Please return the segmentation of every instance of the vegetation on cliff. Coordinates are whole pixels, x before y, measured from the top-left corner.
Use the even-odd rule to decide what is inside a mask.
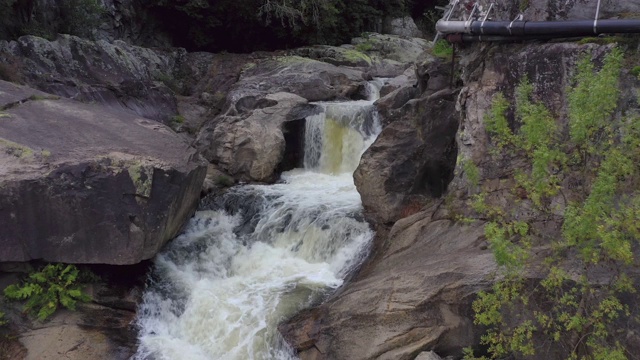
[[[631,294],[636,292],[632,267],[638,263],[634,250],[640,237],[640,167],[640,121],[636,115],[615,116],[620,91],[618,84],[624,54],[615,48],[605,59],[599,72],[589,56],[578,63],[574,84],[567,95],[568,115],[563,126],[533,94],[533,86],[525,79],[516,87],[515,106],[511,107],[502,94],[496,96],[491,110],[485,119],[486,129],[491,138],[494,160],[520,156],[526,159],[525,170],[515,172],[516,186],[504,207],[486,203],[484,192],[475,196],[472,205],[482,219],[487,219],[485,234],[501,270],[500,279],[490,292],[481,292],[473,305],[476,323],[488,328],[481,341],[488,353],[482,359],[498,359],[509,355],[572,359],[626,359],[628,355],[623,342],[627,327],[637,326]],[[528,206],[531,216],[518,215],[514,208]],[[510,124],[507,114],[512,108],[516,121]],[[469,349],[467,359],[475,358]],[[562,225],[553,229],[553,223]],[[518,206],[507,205],[514,201]]]

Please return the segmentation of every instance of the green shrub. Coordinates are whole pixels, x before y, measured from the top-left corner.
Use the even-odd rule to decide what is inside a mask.
[[[52,7],[45,2],[39,1],[0,0],[0,39],[12,40],[24,35],[33,35],[53,40],[58,33],[69,34],[84,37],[91,38],[94,30],[99,29],[105,10],[100,1],[96,0],[68,0],[56,2],[55,7]]]
[[[4,289],[4,294],[8,299],[17,300],[26,300],[23,310],[28,313],[36,312],[37,318],[42,321],[46,319],[56,311],[59,305],[61,305],[68,309],[74,310],[76,306],[77,301],[85,302],[90,301],[90,297],[82,292],[82,285],[80,279],[81,274],[78,268],[73,265],[57,264],[49,264],[38,271],[31,273],[25,281],[20,285],[11,285]]]
[[[465,159],[462,163],[464,173],[472,186],[479,186],[480,174],[479,169],[471,159]]]
[[[499,150],[508,145],[513,143],[514,139],[514,136],[507,120],[506,113],[509,107],[509,103],[508,102],[502,93],[498,93],[494,98],[489,112],[484,117],[485,128],[488,134],[492,136],[492,140]]]
[[[365,42],[357,44],[355,47],[357,51],[364,53],[373,49],[373,45],[371,41],[365,41]]]
[[[613,50],[605,59],[602,68],[597,72],[589,57],[579,62],[574,82],[568,92],[569,128],[564,136],[546,107],[535,100],[533,88],[525,79],[516,89],[515,112],[519,128],[512,132],[507,125],[506,114],[509,106],[502,95],[496,96],[491,110],[485,119],[485,126],[495,146],[521,155],[528,162],[515,176],[521,196],[537,205],[530,220],[522,221],[517,213],[508,207],[492,210],[483,193],[470,199],[471,207],[490,220],[485,227],[485,235],[501,271],[501,278],[490,291],[480,293],[473,304],[475,323],[488,329],[481,339],[488,352],[487,356],[476,358],[471,349],[465,349],[465,359],[493,359],[533,356],[537,358],[543,356],[544,347],[554,346],[554,358],[579,359],[627,359],[617,331],[620,321],[637,325],[638,319],[631,317],[631,308],[620,299],[636,292],[629,268],[638,261],[633,251],[640,236],[640,195],[635,184],[640,183],[640,119],[630,118],[616,123],[613,115],[618,99],[618,82],[622,60],[621,51]],[[562,227],[553,233],[540,230],[540,222],[559,218],[546,206],[560,190],[560,179],[577,179],[585,183],[578,189],[573,189],[570,200],[562,216]],[[538,256],[541,248],[547,249],[544,261],[530,264],[529,259]],[[530,280],[531,274],[539,274],[541,281]],[[603,275],[593,282],[593,274]]]
[[[439,40],[433,45],[432,54],[437,57],[444,58],[451,58],[453,54],[453,45],[448,42],[449,41],[444,40],[440,39],[442,40]]]
[[[221,176],[216,177],[215,182],[216,185],[223,187],[229,187],[233,186],[235,182],[234,179],[228,176],[224,175],[219,175]]]

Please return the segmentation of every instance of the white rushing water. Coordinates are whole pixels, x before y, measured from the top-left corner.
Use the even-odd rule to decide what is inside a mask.
[[[373,233],[361,217],[361,203],[352,176],[362,154],[380,132],[380,126],[372,103],[377,97],[380,81],[372,87],[371,101],[319,104],[325,111],[321,114],[307,118],[306,127],[304,168],[284,173],[279,184],[237,186],[209,204],[204,204],[189,223],[184,233],[174,240],[155,260],[155,268],[138,313],[137,323],[140,329],[138,359],[224,359],[235,360],[264,359],[296,359],[279,338],[277,325],[302,309],[318,301],[331,290],[339,287],[349,272],[359,265],[366,255]]]

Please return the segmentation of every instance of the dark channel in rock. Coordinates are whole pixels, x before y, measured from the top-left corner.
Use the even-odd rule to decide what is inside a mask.
[[[306,119],[300,119],[286,122],[281,126],[285,141],[285,149],[283,157],[277,169],[278,174],[279,173],[303,167],[304,159],[304,149],[305,145],[304,141],[305,137]]]

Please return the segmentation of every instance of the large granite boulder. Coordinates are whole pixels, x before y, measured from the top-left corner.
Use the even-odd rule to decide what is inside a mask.
[[[33,88],[52,94],[85,102],[94,102],[118,109],[127,109],[138,115],[168,124],[177,111],[176,99],[173,91],[178,91],[175,71],[186,54],[184,49],[155,50],[130,45],[118,40],[111,42],[100,40],[95,42],[68,35],[59,35],[55,42],[34,36],[24,36],[15,41],[0,41],[0,63],[5,63],[4,67],[15,73],[10,80],[26,84]]]
[[[164,244],[178,233],[184,222],[195,211],[206,169],[197,159],[195,149],[163,125],[125,112],[57,97],[25,87],[0,81],[0,229],[0,261],[25,261],[36,259],[55,262],[82,263],[131,264],[153,257]]]

